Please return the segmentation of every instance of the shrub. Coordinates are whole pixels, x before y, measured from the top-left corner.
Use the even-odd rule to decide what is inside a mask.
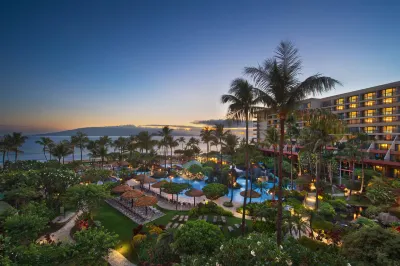
[[[202,188],[205,195],[208,199],[215,200],[227,194],[228,194],[228,189],[225,185],[217,183],[210,183],[212,184],[208,184]]]
[[[308,237],[304,236],[300,237],[299,240],[298,240],[300,244],[310,249],[311,250],[315,251],[324,249],[327,245],[320,241],[314,240]]]
[[[276,230],[276,226],[274,221],[258,221],[258,220],[253,223],[253,230],[260,233],[274,233]]]
[[[363,226],[370,227],[377,226],[378,224],[372,220],[365,217],[359,216],[361,217],[358,217],[355,221],[356,224]]]
[[[386,206],[376,206],[370,205],[365,211],[365,216],[368,218],[375,218],[379,213],[384,212],[388,209],[387,208]]]
[[[335,199],[327,201],[334,209],[339,211],[343,211],[347,210],[347,204],[345,200],[341,199]]]
[[[171,245],[174,251],[181,255],[201,254],[205,255],[210,254],[218,247],[220,246],[224,238],[224,237],[220,229],[215,225],[213,225],[202,220],[195,221],[189,221],[176,231],[174,241]]]
[[[326,202],[320,202],[320,207],[319,205],[318,213],[326,218],[331,218],[335,216],[336,214],[336,212],[332,205]]]

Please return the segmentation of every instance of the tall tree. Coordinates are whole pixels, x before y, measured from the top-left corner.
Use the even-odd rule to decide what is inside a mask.
[[[271,127],[268,127],[265,133],[265,137],[264,141],[267,146],[271,147],[272,145],[274,154],[273,157],[274,162],[273,165],[273,198],[275,201],[275,189],[276,179],[277,159],[277,148],[279,144],[279,136],[278,132],[274,126],[269,126]]]
[[[256,105],[260,104],[260,99],[258,96],[261,92],[255,88],[246,80],[238,78],[232,81],[228,94],[222,95],[221,100],[222,104],[229,103],[227,114],[227,118],[237,121],[245,121],[246,129],[246,144],[245,149],[246,157],[245,161],[246,165],[246,181],[245,190],[248,191],[249,167],[249,156],[248,152],[249,134],[249,120],[254,116],[255,112],[260,110],[262,108]],[[242,233],[244,236],[245,230],[245,214],[247,198],[247,194],[245,194],[243,205],[242,226]],[[223,126],[221,131],[217,126],[215,131],[220,133],[215,136],[221,138],[221,132],[223,132]],[[221,160],[222,162],[222,155]]]
[[[355,144],[356,146],[359,150],[358,156],[360,160],[361,166],[361,184],[360,193],[364,192],[363,191],[365,175],[364,166],[364,161],[368,154],[368,153],[364,151],[367,149],[366,145],[369,144],[369,138],[368,134],[363,132],[360,132],[356,134],[348,141],[351,143]]]
[[[214,137],[214,138],[212,141],[213,145],[214,145],[217,147],[218,144],[220,147],[219,151],[220,155],[220,169],[222,169],[222,160],[223,162],[222,153],[222,148],[224,144],[224,140],[226,137],[230,132],[230,130],[224,130],[224,125],[222,124],[216,124],[215,127],[212,132]]]
[[[58,158],[59,163],[61,163],[61,158],[64,165],[64,160],[66,156],[68,156],[72,152],[69,146],[65,141],[62,141],[55,145],[51,152],[53,156]]]
[[[14,152],[15,156],[15,162],[17,161],[18,157],[18,153],[23,153],[23,151],[19,149],[25,142],[28,138],[27,136],[22,135],[22,133],[20,132],[13,132],[11,136],[10,134],[9,140],[11,144],[11,150]]]
[[[209,146],[210,142],[214,139],[213,133],[213,129],[209,127],[205,127],[201,130],[200,135],[202,142],[206,144],[207,146],[206,161],[208,161],[209,155]]]
[[[177,140],[172,137],[174,136],[171,136],[167,138],[168,147],[170,148],[171,160],[171,167],[172,167],[173,151],[173,149],[179,146],[179,144]]]
[[[165,149],[165,169],[167,168],[166,165],[167,160],[168,146],[168,139],[171,135],[172,136],[173,129],[170,129],[169,126],[164,126],[161,131],[158,132],[158,135],[162,137],[162,145]]]
[[[45,157],[46,161],[47,161],[46,151],[50,150],[49,149],[49,144],[50,146],[52,142],[53,144],[53,140],[49,139],[51,138],[45,137],[40,137],[40,139],[36,141],[35,142],[35,143],[40,145],[43,146],[43,153]]]
[[[285,121],[289,113],[292,112],[300,101],[305,99],[308,95],[320,93],[333,89],[335,85],[340,84],[337,80],[318,74],[308,77],[302,83],[299,79],[302,67],[302,63],[297,50],[291,42],[281,42],[277,49],[274,57],[266,60],[263,64],[256,67],[245,67],[245,73],[253,78],[256,84],[262,91],[261,96],[264,103],[267,107],[279,115],[280,126],[279,170],[278,201],[277,224],[277,244],[280,245],[282,241],[282,189],[283,173],[282,169],[283,153],[285,134]]]
[[[80,149],[80,153],[81,161],[83,160],[83,149],[85,148],[89,141],[88,135],[87,134],[80,131],[79,131],[73,136],[73,140],[75,144],[76,142],[76,146]]]
[[[177,141],[182,145],[182,151],[184,149],[183,145],[184,145],[186,141],[184,137],[179,137]]]
[[[291,151],[290,152],[291,169],[290,170],[291,190],[293,190],[293,164],[294,160],[293,151],[293,146],[300,134],[300,130],[297,125],[296,116],[293,112],[288,117],[287,122],[286,120],[287,126],[287,133]]]
[[[114,139],[113,145],[115,148],[115,150],[118,150],[120,158],[121,161],[123,157],[123,153],[126,151],[129,141],[130,140],[124,137],[118,137],[115,141]]]

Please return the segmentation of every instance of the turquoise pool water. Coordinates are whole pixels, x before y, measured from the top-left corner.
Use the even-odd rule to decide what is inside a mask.
[[[201,190],[206,184],[206,181],[188,180],[181,177],[174,177],[171,182],[180,183],[186,183],[191,184],[193,188]],[[233,189],[233,201],[238,202],[243,202],[243,198],[240,194],[240,192],[245,190],[245,187],[246,181],[244,177],[238,177],[237,182],[243,187],[239,189]],[[265,192],[261,193],[259,188],[258,188],[253,185],[253,189],[262,195],[260,198],[255,198],[251,199],[251,202],[262,202],[266,200],[270,200],[272,199],[272,195],[268,194],[264,191]],[[273,187],[273,183],[272,182],[268,182],[266,186],[268,190],[269,189]],[[182,192],[183,193],[179,194],[179,198],[189,198]],[[230,198],[231,197],[232,189],[229,189],[229,193],[226,196]],[[161,178],[158,180],[165,180],[170,181],[170,179],[168,178]],[[250,183],[249,181],[248,187],[250,188]],[[248,199],[249,203],[250,199]]]

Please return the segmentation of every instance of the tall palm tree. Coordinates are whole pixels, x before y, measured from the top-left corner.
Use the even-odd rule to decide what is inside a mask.
[[[294,162],[293,149],[294,139],[296,139],[298,138],[300,134],[300,130],[297,125],[296,117],[294,113],[291,113],[288,117],[287,122],[286,120],[287,126],[287,131],[288,139],[290,143],[290,147],[291,149],[290,153],[291,153],[290,157],[291,165],[290,174],[291,186],[291,190],[293,190],[293,160]]]
[[[169,136],[167,139],[168,147],[170,148],[171,156],[171,168],[172,166],[173,150],[175,148],[179,146],[179,144],[177,140],[172,137],[174,136]]]
[[[355,186],[355,165],[358,160],[359,160],[360,156],[360,152],[359,148],[357,144],[351,142],[347,142],[344,149],[343,150],[343,154],[348,161],[349,161],[349,165],[352,171],[351,174],[351,183],[348,198],[348,200],[350,200],[354,186]]]
[[[349,140],[350,143],[354,143],[359,150],[358,156],[360,160],[361,166],[361,184],[360,193],[364,192],[363,191],[365,175],[364,166],[364,160],[368,154],[365,152],[363,151],[367,148],[365,147],[369,142],[369,138],[368,134],[363,132],[360,132],[356,134],[355,135],[352,139]]]
[[[24,152],[18,149],[25,143],[25,142],[28,138],[27,136],[23,136],[21,132],[13,132],[11,136],[10,134],[9,140],[11,144],[11,149],[15,154],[15,162],[17,161],[18,157],[18,153],[22,153]]]
[[[280,245],[282,241],[282,189],[283,173],[282,169],[283,153],[285,134],[285,121],[288,114],[294,110],[298,102],[305,99],[308,95],[320,93],[330,90],[341,83],[332,78],[316,74],[307,78],[302,83],[299,79],[302,67],[302,63],[297,50],[291,42],[281,42],[277,49],[274,57],[266,60],[263,64],[256,67],[249,67],[245,68],[245,73],[253,78],[256,84],[262,91],[261,97],[265,105],[274,112],[278,113],[280,122],[280,137],[279,160],[278,166],[279,170],[278,201],[277,224],[277,244]]]
[[[166,168],[167,157],[168,145],[168,138],[172,135],[173,129],[170,129],[169,126],[164,126],[161,131],[158,132],[158,135],[162,137],[162,143],[165,149],[165,170]]]
[[[72,160],[74,163],[75,159],[75,148],[78,143],[76,137],[75,139],[73,135],[72,137],[71,135],[70,140],[69,142],[72,153]]]
[[[232,81],[228,94],[222,95],[221,100],[222,104],[229,103],[227,114],[227,118],[237,121],[245,121],[246,131],[245,161],[246,165],[246,175],[245,173],[246,181],[245,190],[248,191],[249,167],[249,154],[248,148],[249,136],[249,120],[254,116],[255,112],[259,111],[262,107],[256,106],[260,103],[260,99],[258,96],[261,92],[255,88],[246,80],[238,78]],[[244,236],[245,230],[245,214],[247,198],[245,193],[243,204],[242,227],[242,233]],[[216,137],[220,139],[223,131],[223,125],[221,130],[217,126],[215,132],[219,132]],[[222,162],[222,155],[221,157],[221,164]]]
[[[59,163],[61,163],[61,158],[64,165],[64,158],[70,154],[72,152],[69,145],[64,141],[62,141],[55,145],[55,146],[51,151],[53,155],[54,156],[58,158]]]
[[[76,142],[76,146],[80,149],[80,153],[81,161],[83,160],[83,149],[85,148],[89,141],[88,135],[87,134],[80,131],[79,131],[73,136],[74,142],[75,144]]]
[[[214,137],[213,141],[212,139],[212,144],[216,146],[216,148],[218,144],[220,147],[219,154],[220,152],[220,169],[222,169],[222,160],[223,162],[222,153],[222,148],[224,144],[224,140],[226,137],[230,132],[230,130],[224,130],[224,125],[222,124],[216,124],[215,127],[212,132]]]
[[[183,145],[185,144],[186,140],[184,137],[180,137],[176,140],[182,145],[182,151],[184,149]]]
[[[210,142],[214,139],[213,133],[213,129],[209,127],[205,127],[201,130],[200,135],[202,142],[206,143],[207,146],[206,161],[208,161],[209,151],[209,146]]]
[[[113,145],[115,148],[115,150],[118,150],[120,156],[120,160],[122,160],[123,156],[123,153],[126,151],[129,141],[127,138],[122,137],[118,137],[115,141],[114,139]]]
[[[271,126],[269,127],[268,127],[265,133],[265,137],[264,141],[266,145],[270,147],[271,145],[273,148],[274,155],[273,172],[273,198],[275,201],[275,189],[276,179],[277,159],[277,148],[279,144],[279,136],[278,132],[275,127]]]
[[[8,135],[4,135],[2,139],[0,141],[0,150],[2,153],[2,157],[3,169],[5,169],[5,161],[6,153],[8,156],[8,152],[11,151],[12,148],[11,135],[7,134]]]
[[[98,141],[98,144],[101,146],[107,147],[111,146],[113,142],[111,138],[109,136],[105,135],[106,136],[101,136]]]
[[[35,143],[40,145],[43,146],[43,153],[45,157],[46,161],[47,161],[46,151],[50,150],[49,149],[49,144],[50,146],[52,142],[53,144],[53,140],[49,139],[51,138],[45,137],[40,137],[40,139],[36,141],[35,142]]]
[[[155,145],[157,144],[157,141],[152,139],[152,135],[147,131],[141,131],[143,132],[138,132],[140,133],[136,136],[137,138],[137,142],[138,148],[139,148],[141,153],[143,153],[143,149],[147,154],[150,150],[152,150]]]

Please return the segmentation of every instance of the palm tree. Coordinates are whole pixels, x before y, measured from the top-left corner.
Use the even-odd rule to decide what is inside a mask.
[[[150,135],[148,131],[141,131],[143,132],[138,132],[140,133],[136,136],[137,138],[137,144],[140,150],[142,154],[144,149],[147,154],[150,150],[154,149],[153,148],[157,143],[157,141],[152,139],[152,135]]]
[[[2,157],[3,169],[5,169],[5,159],[6,153],[8,156],[8,152],[12,149],[11,135],[7,134],[8,135],[4,135],[2,139],[0,141],[0,150],[2,153]]]
[[[25,143],[25,142],[28,138],[27,136],[23,136],[22,133],[18,132],[13,132],[11,136],[10,134],[9,140],[11,145],[11,152],[12,150],[15,154],[15,162],[16,162],[18,157],[18,153],[22,153],[24,152],[18,149]]]
[[[51,152],[52,152],[53,156],[54,156],[58,158],[59,163],[61,163],[61,158],[63,161],[63,165],[64,163],[64,158],[70,154],[71,154],[71,150],[69,145],[65,141],[61,141],[53,148]]]
[[[209,127],[205,127],[201,130],[200,134],[201,140],[202,140],[204,144],[205,142],[207,146],[206,161],[208,161],[209,151],[209,146],[210,142],[214,139],[213,133],[213,129]]]
[[[369,155],[363,150],[366,148],[365,145],[368,144],[369,138],[368,134],[367,134],[363,132],[359,132],[353,137],[355,138],[350,139],[349,142],[353,143],[358,146],[359,150],[358,158],[359,157],[360,158],[361,168],[361,184],[360,193],[364,192],[363,191],[365,175],[364,166],[364,160],[367,155]]]
[[[182,151],[184,148],[183,146],[186,141],[184,137],[180,137],[176,140],[180,143],[181,143],[182,147]]]
[[[171,156],[171,169],[172,167],[172,163],[173,153],[173,149],[179,146],[179,144],[177,140],[172,137],[174,136],[171,136],[167,138],[168,147],[170,148]]]
[[[248,83],[250,82],[239,78],[232,81],[228,94],[222,95],[221,100],[223,104],[229,103],[227,114],[227,118],[237,121],[245,121],[246,129],[245,164],[246,162],[246,181],[245,190],[248,191],[248,181],[249,159],[248,142],[249,137],[248,134],[249,120],[254,116],[255,112],[259,111],[261,108],[257,106],[260,102],[260,98],[258,96],[261,92]],[[245,230],[245,214],[247,198],[245,193],[243,206],[242,225],[242,233],[244,236]],[[217,131],[216,137],[222,139],[221,136],[223,132],[223,126],[216,127],[215,133]],[[221,154],[221,164],[222,162],[222,152]]]
[[[290,157],[291,163],[290,175],[291,185],[291,190],[293,190],[293,163],[294,159],[293,154],[293,146],[294,140],[292,139],[296,139],[299,137],[300,133],[300,131],[297,125],[295,113],[291,113],[288,118],[286,122],[287,124],[287,133],[290,143],[291,153]]]
[[[128,139],[123,137],[120,137],[115,140],[114,139],[113,146],[116,148],[114,149],[119,151],[120,159],[121,161],[123,157],[123,153],[126,151],[128,144],[129,140]]]
[[[220,152],[219,150],[220,156],[220,169],[222,169],[222,147],[224,144],[224,140],[226,137],[230,132],[230,130],[224,131],[224,125],[222,124],[216,124],[215,127],[212,132],[214,137],[213,141],[212,139],[212,144],[216,146],[216,148],[218,144],[220,147]]]
[[[162,137],[162,145],[164,146],[165,150],[165,170],[166,168],[167,157],[168,143],[168,138],[172,135],[173,129],[170,129],[169,126],[164,126],[161,131],[158,132],[158,135]]]
[[[265,61],[264,64],[257,67],[249,67],[245,68],[245,73],[253,78],[256,86],[263,90],[261,96],[263,101],[266,106],[274,112],[278,113],[280,122],[280,135],[279,162],[278,166],[279,172],[278,199],[277,226],[277,244],[280,245],[282,240],[282,190],[283,172],[282,167],[284,142],[285,136],[285,122],[287,115],[295,109],[298,103],[306,98],[310,94],[315,94],[324,92],[333,89],[336,85],[341,84],[337,80],[318,74],[308,77],[303,82],[299,81],[299,77],[302,67],[302,63],[298,55],[298,51],[291,42],[281,42],[277,49],[274,57]]]
[[[279,137],[278,132],[275,127],[271,126],[269,127],[268,127],[265,133],[265,137],[264,141],[266,145],[270,147],[271,145],[273,148],[274,153],[273,174],[273,198],[275,201],[275,190],[276,178],[277,158],[276,154],[277,152],[277,148],[279,144]]]
[[[77,147],[80,149],[80,153],[81,161],[83,160],[83,149],[85,148],[89,141],[88,135],[87,134],[80,131],[78,131],[74,137],[73,135],[73,142],[76,143]]]
[[[349,143],[346,143],[344,150],[343,148],[343,153],[345,157],[349,162],[349,165],[351,168],[352,169],[351,176],[352,181],[351,181],[349,193],[348,198],[348,200],[350,200],[352,193],[353,188],[355,185],[355,164],[358,160],[360,156],[360,154],[359,147],[355,144],[351,142],[347,142]]]
[[[112,143],[112,139],[109,136],[105,135],[106,136],[101,136],[98,141],[98,143],[100,146],[104,146],[107,147],[111,146],[113,142]]]
[[[78,144],[77,141],[76,137],[75,139],[73,135],[72,137],[71,135],[70,140],[69,142],[72,153],[72,159],[74,163],[75,160],[75,146]]]
[[[45,157],[46,161],[47,161],[46,151],[50,150],[49,149],[49,144],[50,146],[52,142],[53,144],[53,140],[49,139],[51,138],[45,137],[40,137],[40,139],[34,142],[36,143],[42,146],[43,146],[43,153]]]

